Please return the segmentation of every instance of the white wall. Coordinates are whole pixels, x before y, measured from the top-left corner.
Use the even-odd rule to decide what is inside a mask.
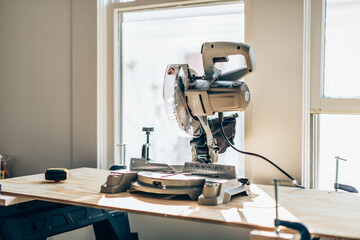
[[[303,0],[255,0],[246,2],[250,12],[246,12],[247,29],[246,36],[247,42],[253,47],[257,64],[257,69],[247,80],[251,94],[251,107],[246,112],[246,150],[264,155],[288,172],[299,181],[301,181],[302,133],[302,83],[303,27]],[[246,157],[247,175],[252,176],[255,183],[271,184],[271,178],[288,179],[276,169],[263,160],[255,157]]]
[[[0,153],[9,154],[15,157],[12,166],[14,176],[44,172],[47,167],[78,167],[83,166],[96,167],[96,0],[0,0]]]
[[[73,152],[72,156],[74,168],[83,166],[92,167],[97,167],[97,102],[97,12],[97,0],[72,0],[72,80],[72,117],[73,125],[72,132]]]

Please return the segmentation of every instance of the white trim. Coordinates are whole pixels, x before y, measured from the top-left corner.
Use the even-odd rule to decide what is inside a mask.
[[[308,188],[309,187],[310,155],[310,80],[311,42],[311,0],[304,0],[304,12],[303,41],[303,89],[302,112],[302,185]]]
[[[253,4],[252,0],[245,0],[244,10],[245,14],[245,42],[252,47],[253,43]],[[248,108],[245,112],[245,149],[248,151],[253,152],[253,148],[252,125],[252,114],[253,106],[251,103]],[[250,182],[253,182],[253,163],[254,163],[253,159],[252,159],[247,156],[245,156],[245,176],[249,177]],[[252,74],[250,74],[247,78],[247,82],[251,82],[254,80]]]
[[[324,44],[323,37],[324,39],[325,9],[325,0],[319,0],[315,1],[312,1],[311,10],[312,8],[311,25],[311,51],[312,49],[311,56],[311,110],[310,108],[311,113],[318,113],[321,111],[321,107],[320,100],[323,95],[322,88],[323,71],[324,51]]]
[[[324,0],[311,1],[312,16],[311,17],[311,86],[311,102],[310,113],[326,113],[349,114],[360,114],[360,98],[330,98],[324,97],[323,89],[324,67],[325,41],[324,42],[325,34],[326,1]]]
[[[360,99],[336,98],[320,98],[320,107],[316,109],[311,109],[312,114],[313,113],[323,113],[327,114],[331,113],[344,114],[359,114],[360,112]]]
[[[113,30],[114,36],[114,44],[113,59],[114,63],[113,67],[114,71],[114,145],[114,165],[126,164],[120,161],[120,154],[117,154],[117,149],[115,145],[119,146],[123,144],[123,140],[121,132],[122,132],[122,101],[123,103],[122,96],[122,88],[121,71],[122,73],[121,66],[122,56],[120,47],[122,39],[120,33],[121,35],[121,26],[122,18],[120,14],[114,12],[113,21],[114,26]],[[116,84],[118,79],[120,84]],[[118,66],[118,70],[116,66]]]
[[[320,132],[319,121],[319,114],[311,114],[311,126],[310,130],[311,140],[311,152],[310,161],[309,168],[310,166],[309,173],[309,188],[316,189],[318,188],[318,184],[319,166],[318,167],[319,159],[319,136]]]
[[[226,15],[244,13],[237,8],[231,8],[233,9],[218,7],[220,8],[214,8],[210,5],[211,6],[202,6],[205,8],[209,8],[205,11],[201,10],[195,7],[187,7],[186,11],[178,11],[175,15],[171,8],[167,9],[153,9],[153,11],[136,11],[136,15],[128,12],[125,16],[124,14],[123,22],[130,23],[147,21],[166,20],[182,18],[195,17],[206,17],[213,16]],[[161,14],[157,14],[157,13],[161,11]],[[225,4],[221,6],[226,6]]]
[[[109,0],[97,0],[97,168],[106,169],[107,155],[107,72],[106,68],[107,64],[107,51],[106,53],[107,45],[106,18],[106,8]]]
[[[242,2],[244,1],[236,0],[183,0],[151,0],[153,1],[145,0],[136,0],[138,1],[131,2],[117,3],[111,4],[111,9],[113,10],[117,9],[117,12],[123,12],[140,10],[151,9],[162,8],[175,7],[179,7],[193,5],[205,4],[214,3],[235,2]]]

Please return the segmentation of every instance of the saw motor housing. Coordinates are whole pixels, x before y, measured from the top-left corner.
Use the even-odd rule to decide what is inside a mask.
[[[198,76],[195,71],[191,70],[187,64],[172,64],[168,65],[165,75],[164,88],[164,99],[167,112],[170,120],[181,133],[180,135],[192,138],[197,138],[206,134],[206,148],[193,145],[192,148],[193,161],[209,163],[213,163],[217,162],[220,149],[217,145],[216,139],[213,136],[213,132],[209,125],[208,116],[212,116],[218,112],[223,112],[244,111],[248,106],[250,102],[250,93],[246,82],[239,80],[247,74],[255,70],[255,62],[253,53],[251,47],[243,43],[225,42],[207,42],[202,45],[201,49],[204,71],[204,76]],[[228,62],[228,55],[243,55],[247,65],[222,74],[221,70],[215,67],[215,63],[220,62]],[[173,93],[169,93],[172,87]]]
[[[194,116],[211,116],[218,112],[222,112],[241,111],[245,110],[248,106],[250,102],[250,93],[248,88],[245,82],[239,81],[234,81],[234,82],[215,80],[211,81],[210,80],[196,80],[194,85],[189,84],[187,91],[185,91],[187,102],[190,112]]]

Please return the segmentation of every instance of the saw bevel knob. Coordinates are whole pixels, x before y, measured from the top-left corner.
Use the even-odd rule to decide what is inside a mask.
[[[220,194],[219,193],[220,188],[218,183],[214,182],[206,182],[203,188],[203,190],[202,195],[206,198],[211,198],[216,197]]]

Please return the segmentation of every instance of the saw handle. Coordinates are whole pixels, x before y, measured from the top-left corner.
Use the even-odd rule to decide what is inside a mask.
[[[204,78],[207,80],[211,80],[217,78],[220,80],[229,81],[235,81],[243,77],[248,73],[254,71],[256,66],[255,61],[254,55],[252,49],[249,45],[243,43],[229,42],[205,42],[202,46],[202,55],[204,71]],[[215,67],[215,62],[228,62],[228,55],[243,55],[245,59],[246,63],[246,67],[244,67],[237,69],[221,74],[221,71]]]

